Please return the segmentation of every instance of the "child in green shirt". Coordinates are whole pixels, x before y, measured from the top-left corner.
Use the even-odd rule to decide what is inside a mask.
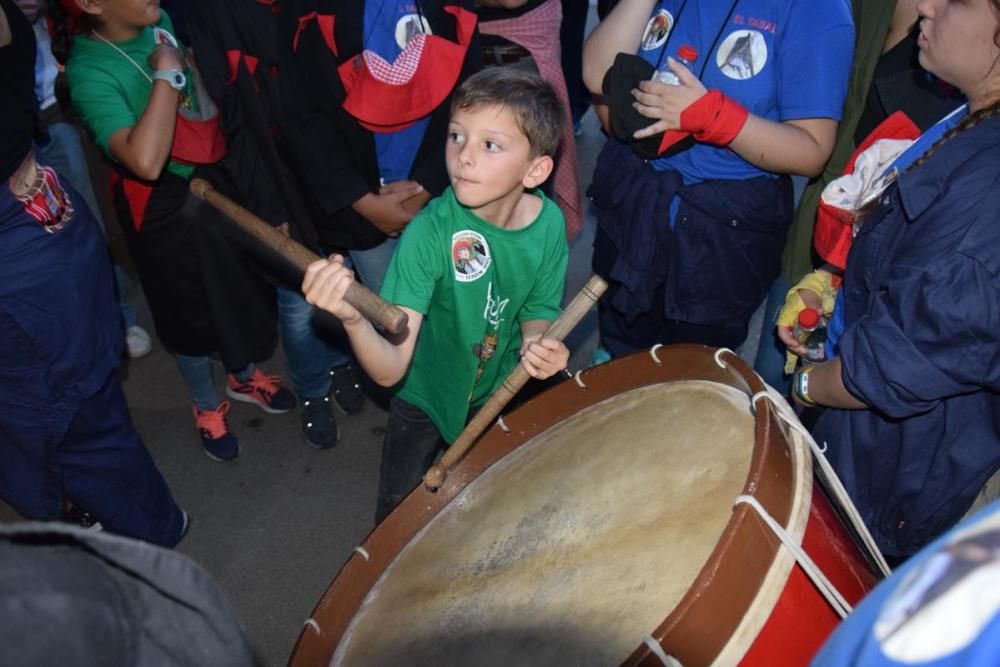
[[[446,148],[447,172],[452,186],[425,208],[406,228],[388,271],[381,296],[400,306],[409,317],[409,328],[397,337],[386,338],[342,298],[354,275],[337,255],[309,266],[303,285],[307,300],[341,318],[361,365],[382,386],[399,386],[391,405],[381,468],[376,522],[380,521],[412,490],[443,447],[458,436],[472,408],[482,405],[519,361],[533,378],[546,379],[565,367],[570,353],[562,342],[541,337],[560,310],[568,255],[564,220],[557,206],[536,189],[550,176],[563,122],[561,105],[552,87],[536,74],[502,67],[478,72],[461,85],[454,98]]]

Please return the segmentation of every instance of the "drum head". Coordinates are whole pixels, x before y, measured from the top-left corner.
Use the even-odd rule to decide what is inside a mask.
[[[754,422],[746,393],[718,383],[693,380],[654,384],[618,394],[568,417],[534,437],[473,480],[406,545],[373,586],[344,634],[333,660],[334,665],[605,665],[622,663],[654,631],[688,591],[719,540],[732,514],[732,503],[747,481],[754,441]]]

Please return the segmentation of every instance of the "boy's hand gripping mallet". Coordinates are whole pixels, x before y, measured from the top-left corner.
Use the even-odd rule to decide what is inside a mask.
[[[220,193],[206,180],[194,177],[190,184],[191,192],[197,197],[209,203],[245,231],[304,273],[309,264],[321,258],[307,248],[280,232],[263,220]],[[363,285],[355,281],[348,288],[344,298],[366,318],[380,325],[389,333],[398,334],[406,327],[408,317],[401,309],[387,302]]]
[[[526,383],[531,378],[520,362],[462,431],[437,464],[431,467],[423,477],[424,484],[431,490],[436,490],[444,483],[449,469],[459,460],[506,405]],[[599,276],[593,275],[543,335],[543,338],[551,338],[562,341],[597,301],[607,288],[607,283]]]

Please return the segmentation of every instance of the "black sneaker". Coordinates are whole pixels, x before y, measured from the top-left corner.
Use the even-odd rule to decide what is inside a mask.
[[[74,525],[79,526],[88,530],[101,531],[102,527],[101,523],[91,514],[73,505],[68,505],[62,512],[59,518],[60,521]]]
[[[301,417],[303,434],[307,444],[316,449],[325,449],[333,447],[339,439],[339,429],[331,409],[329,396],[314,398],[301,397],[302,405]]]
[[[360,385],[358,377],[352,364],[348,363],[333,368],[330,372],[332,396],[337,407],[347,414],[356,414],[362,410],[366,400],[366,396]]]

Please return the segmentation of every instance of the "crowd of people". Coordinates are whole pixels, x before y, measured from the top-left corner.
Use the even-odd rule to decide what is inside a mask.
[[[213,461],[232,461],[241,451],[213,377],[213,363],[225,366],[225,395],[275,414],[299,408],[303,438],[312,448],[330,448],[340,439],[333,404],[352,414],[365,404],[359,371],[393,391],[381,464],[376,524],[391,512],[517,363],[542,380],[566,368],[566,346],[543,335],[562,301],[569,245],[585,219],[573,135],[590,102],[607,136],[587,192],[597,223],[592,266],[611,286],[599,305],[600,352],[609,358],[672,342],[738,348],[763,307],[766,321],[756,368],[773,386],[786,386],[887,559],[900,563],[956,525],[1000,467],[1000,4],[997,0],[624,0],[601,8],[602,20],[580,46],[579,3],[563,0],[245,0],[178,3],[184,25],[150,0],[0,0],[0,86],[3,90],[0,215],[0,497],[27,518],[56,519],[70,505],[94,516],[107,530],[170,547],[180,542],[189,525],[132,424],[116,372],[125,347],[132,358],[147,353],[152,340],[136,322],[120,267],[113,266],[76,127],[81,127],[103,156],[116,217],[151,312],[156,342],[171,352],[189,393],[201,447]],[[324,258],[301,278],[209,220],[222,215],[188,190],[196,175]],[[409,328],[395,337],[371,325],[343,296],[355,278],[407,312]],[[793,327],[806,307],[830,322],[819,363]],[[281,340],[290,382],[261,370]],[[793,176],[809,180],[796,198]]]

